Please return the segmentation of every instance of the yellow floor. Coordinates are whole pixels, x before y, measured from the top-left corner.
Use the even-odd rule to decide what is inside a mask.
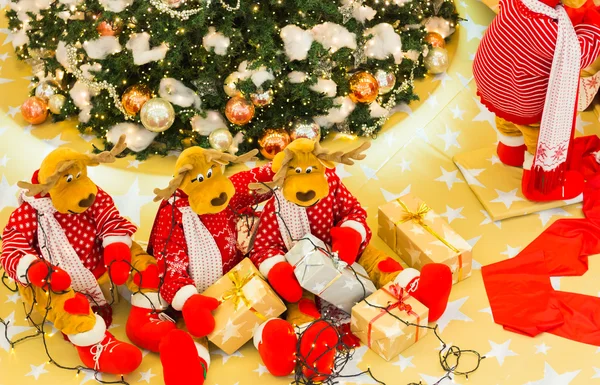
[[[472,277],[454,286],[447,313],[440,320],[443,339],[461,347],[475,349],[488,357],[469,379],[456,378],[455,383],[480,385],[517,384],[575,385],[600,383],[600,349],[547,335],[533,339],[506,332],[493,323],[479,269],[481,265],[512,257],[555,219],[581,216],[580,206],[572,206],[499,222],[492,222],[451,160],[455,154],[494,144],[496,140],[492,116],[476,100],[471,70],[472,58],[482,33],[493,17],[493,12],[477,0],[460,0],[457,5],[464,20],[451,47],[454,59],[448,73],[419,85],[418,92],[425,99],[393,117],[368,153],[366,160],[352,167],[340,166],[338,170],[344,181],[368,209],[370,224],[376,229],[377,206],[407,191],[422,197],[440,214],[448,218],[454,228],[474,246],[475,270]],[[59,144],[86,150],[91,145],[79,137],[71,122],[52,126],[28,127],[19,114],[18,107],[26,95],[28,67],[16,60],[4,30],[0,31],[0,79],[0,226],[4,225],[16,202],[17,180],[29,178],[45,154]],[[141,227],[137,238],[143,241],[147,239],[157,205],[152,202],[152,188],[166,185],[175,160],[173,156],[140,163],[129,157],[110,167],[99,167],[91,173],[95,182],[113,195],[120,209]],[[379,380],[391,385],[418,382],[431,385],[443,374],[437,359],[438,342],[430,335],[403,353],[399,359],[388,364],[364,347],[358,349],[346,372],[350,374],[370,368]],[[60,370],[48,363],[40,340],[31,340],[20,345],[12,353],[1,337],[4,331],[0,327],[0,385],[76,385],[93,384],[92,376]],[[251,344],[232,356],[214,350],[207,385],[288,384],[290,379],[275,379],[268,374]],[[11,337],[31,330],[24,321],[22,306],[17,296],[0,287],[0,316],[14,321],[8,332]],[[581,278],[559,278],[553,282],[563,290],[599,295],[600,283],[594,276],[600,273],[600,264],[592,258],[590,272]],[[132,384],[162,385],[160,363],[157,356],[151,353],[145,356],[142,366],[126,379]],[[75,352],[58,334],[50,338],[50,348],[57,362],[68,365],[77,364]],[[579,120],[579,132],[587,134],[598,132],[600,125],[594,112],[585,112]],[[128,305],[123,302],[116,309],[117,317],[111,331],[122,338]],[[328,140],[329,147],[350,147],[356,140],[339,136]],[[341,384],[376,384],[364,376]],[[388,250],[379,239],[374,239],[377,245]]]

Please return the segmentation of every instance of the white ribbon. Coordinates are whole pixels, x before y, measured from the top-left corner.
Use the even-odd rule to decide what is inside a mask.
[[[37,211],[38,215],[38,243],[42,258],[50,263],[63,269],[68,273],[72,281],[71,286],[75,291],[86,295],[92,306],[102,306],[107,304],[106,300],[95,276],[83,263],[80,258],[71,245],[66,235],[64,230],[56,219],[54,215],[57,211],[50,198],[43,198],[27,197],[22,190],[20,197],[21,202],[25,201]],[[71,214],[74,215],[83,215],[81,214]]]
[[[542,118],[534,166],[534,170],[539,167],[545,172],[553,171],[566,162],[576,108],[581,60],[581,50],[578,38],[571,21],[562,5],[558,5],[556,9],[550,7],[538,0],[521,0],[524,5],[532,11],[558,20],[558,33]]]
[[[199,292],[203,292],[216,281],[223,276],[223,262],[220,250],[213,236],[190,206],[177,207],[182,214],[182,220],[186,242],[188,247],[189,269],[189,273],[195,284]],[[174,204],[173,197],[170,202]]]
[[[287,249],[291,250],[298,240],[299,240],[311,233],[310,225],[306,211],[306,208],[297,205],[291,202],[287,201],[280,188],[274,191],[275,197],[275,206],[276,216],[280,232]]]

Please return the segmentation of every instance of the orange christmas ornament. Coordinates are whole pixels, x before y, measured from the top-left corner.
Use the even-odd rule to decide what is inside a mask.
[[[232,124],[239,125],[245,125],[251,121],[255,114],[255,108],[253,104],[248,100],[241,96],[233,96],[227,103],[225,109],[225,114],[227,118]]]
[[[439,33],[435,32],[430,32],[426,34],[425,38],[425,42],[429,44],[433,47],[441,48],[445,48],[446,44],[445,40]]]
[[[130,87],[123,93],[122,100],[122,104],[124,108],[128,114],[133,116],[137,115],[145,103],[152,98],[152,92],[146,85],[142,84],[138,84]]]
[[[267,159],[272,160],[277,154],[285,149],[289,144],[291,140],[289,134],[283,129],[267,129],[262,138],[259,139],[258,143],[260,147],[260,151],[263,156]]]
[[[105,20],[98,24],[97,28],[96,28],[98,33],[102,36],[116,36],[120,34],[122,30],[122,23],[113,22],[109,22]]]
[[[43,123],[47,119],[48,113],[48,106],[46,102],[42,99],[34,96],[27,98],[21,106],[21,113],[24,119],[29,123],[35,125]]]
[[[351,91],[349,96],[353,102],[366,103],[368,104],[373,102],[377,98],[379,91],[379,85],[377,79],[372,75],[366,72],[358,72],[351,77],[349,81]]]

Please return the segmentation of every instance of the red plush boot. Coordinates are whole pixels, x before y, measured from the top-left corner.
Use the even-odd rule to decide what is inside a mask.
[[[319,383],[326,380],[332,374],[334,367],[335,356],[340,340],[337,330],[334,326],[322,320],[318,320],[311,324],[302,335],[300,343],[300,357],[305,361],[306,365],[303,369],[304,376],[313,383]]]
[[[208,350],[200,344],[195,342],[189,334],[179,329],[175,329],[165,336],[160,344],[160,357],[163,368],[164,381],[165,385],[202,385],[205,381],[210,363],[210,356]]]
[[[266,271],[265,277],[267,276],[269,282],[275,291],[286,301],[292,303],[298,302],[302,297],[303,290],[294,274],[294,267],[287,262],[283,261],[275,263],[270,269],[265,269],[263,265],[271,263],[271,260],[266,260],[261,265],[261,272]]]
[[[499,141],[497,147],[497,153],[500,160],[506,165],[514,167],[522,167],[527,149],[526,145],[525,145],[523,136],[508,136],[500,134]]]
[[[126,326],[126,332],[129,339],[138,347],[155,352],[159,352],[160,341],[171,331],[176,329],[176,324],[170,321],[159,319],[160,312],[165,309],[167,304],[161,300],[158,293],[150,293],[138,293],[133,295],[131,299],[132,306],[129,315]]]
[[[76,346],[80,358],[84,365],[99,372],[120,375],[124,375],[132,372],[140,366],[142,359],[142,355],[140,350],[136,347],[130,344],[119,341],[110,333],[106,329],[106,325],[103,319],[98,315],[96,315],[96,323],[93,329],[87,332],[69,335],[67,336],[71,343]]]
[[[287,376],[294,370],[296,363],[297,336],[292,325],[284,319],[274,318],[265,322],[255,331],[253,339],[255,345],[266,367],[273,376]]]
[[[582,194],[585,182],[583,175],[579,172],[570,170],[565,172],[565,179],[562,185],[546,193],[541,192],[535,189],[532,182],[532,174],[533,154],[527,153],[525,157],[523,177],[522,178],[522,190],[523,194],[528,200],[536,202],[563,200],[569,200],[577,197]]]
[[[395,278],[395,283],[406,289],[408,293],[424,305],[429,309],[429,322],[436,322],[443,314],[447,305],[452,285],[452,274],[450,268],[443,264],[432,263],[423,266],[420,273],[416,270],[412,268],[405,269]]]

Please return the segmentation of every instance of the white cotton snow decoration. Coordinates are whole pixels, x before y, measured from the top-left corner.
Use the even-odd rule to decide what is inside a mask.
[[[91,97],[98,94],[90,91],[89,88],[79,81],[77,81],[74,85],[69,92],[69,94],[75,105],[81,110],[79,116],[79,121],[83,123],[87,123],[91,117],[90,113],[92,108]]]
[[[102,36],[97,39],[84,42],[83,46],[88,56],[92,59],[102,60],[106,58],[110,55],[121,52],[122,48],[117,37],[115,36]]]
[[[137,152],[144,150],[151,144],[158,133],[147,130],[140,124],[123,122],[115,125],[109,129],[106,135],[107,140],[112,143],[117,143],[121,135],[125,135],[127,147],[132,151]]]
[[[102,5],[105,10],[116,13],[122,12],[124,10],[129,6],[133,4],[134,0],[99,0],[100,4]]]
[[[26,25],[21,29],[13,33],[10,33],[12,40],[12,45],[14,49],[17,48],[21,47],[29,43],[30,39],[27,33],[29,31],[30,27]]]
[[[233,138],[232,143],[227,151],[228,152],[233,155],[235,155],[239,150],[239,144],[243,143],[244,138],[244,134],[240,130]]]
[[[349,115],[354,111],[355,105],[348,96],[343,97],[341,96],[333,100],[336,105],[341,105],[338,107],[334,107],[329,110],[327,115],[322,116],[318,116],[314,118],[315,122],[322,127],[329,127],[336,123],[340,123],[344,122]]]
[[[316,84],[310,86],[310,89],[313,91],[324,94],[329,97],[335,97],[337,93],[337,84],[332,80],[327,79],[319,78]]]
[[[14,2],[9,2],[8,4],[11,9],[17,12],[20,21],[28,21],[31,19],[27,13],[32,13],[38,15],[41,10],[49,9],[54,0],[21,0]]]
[[[371,117],[375,118],[379,118],[388,116],[389,112],[389,111],[382,107],[379,103],[375,101],[369,105],[370,115]]]
[[[93,72],[97,72],[101,71],[102,67],[99,63],[95,63],[91,64],[87,64],[81,65],[80,69],[81,69],[85,78],[91,80],[94,78],[94,74],[90,73],[90,71]]]
[[[299,60],[305,60],[314,40],[312,33],[301,28],[295,25],[290,24],[281,29],[280,36],[283,41],[286,54],[290,61]]]
[[[314,26],[311,31],[315,40],[321,44],[327,49],[333,52],[345,47],[355,50],[357,47],[355,34],[350,32],[343,26],[330,22],[326,22]]]
[[[230,44],[230,38],[226,36],[221,33],[216,31],[215,27],[209,27],[208,32],[203,38],[203,47],[209,52],[212,47],[215,53],[222,56],[227,54],[227,50]]]
[[[352,17],[363,24],[368,20],[372,20],[376,14],[378,12],[372,8],[368,6],[362,5],[354,0],[342,0],[342,4],[345,6],[351,4],[352,8]]]
[[[397,5],[398,6],[403,6],[408,3],[412,2],[412,0],[393,0],[393,4]]]
[[[387,23],[381,23],[365,31],[365,36],[372,35],[372,38],[367,41],[365,45],[365,54],[369,57],[381,60],[387,59],[390,55],[394,57],[396,64],[400,64],[404,56],[402,50],[401,38],[395,31],[393,26]]]
[[[139,65],[143,65],[150,62],[162,60],[166,55],[168,48],[165,43],[150,49],[150,35],[145,32],[138,34],[132,34],[126,45],[127,49],[131,50],[134,58],[134,64]]]
[[[55,57],[58,62],[66,69],[69,67],[68,62],[67,56],[66,43],[63,41],[59,41],[55,54]]]
[[[434,32],[440,34],[444,39],[451,35],[455,32],[455,28],[451,26],[451,23],[447,20],[441,17],[435,16],[437,17],[432,17],[428,19],[425,23],[425,29],[429,32]]]
[[[85,0],[58,0],[59,3],[64,4],[70,6],[76,6],[82,3]]]
[[[269,70],[264,66],[262,66],[254,70],[251,70],[252,72],[251,78],[254,84],[257,88],[261,88],[262,84],[270,80],[274,80],[275,78],[271,70]]]
[[[218,111],[212,110],[208,110],[206,118],[199,115],[194,116],[191,121],[192,130],[197,132],[203,136],[207,136],[211,134],[214,130],[221,128],[227,128],[227,124],[222,116]]]
[[[293,84],[297,84],[302,83],[307,80],[307,75],[305,72],[299,71],[293,71],[288,74],[288,81]]]
[[[419,51],[415,50],[410,50],[408,51],[403,53],[403,55],[404,57],[413,61],[417,61],[418,60],[420,55]]]
[[[191,89],[187,87],[181,82],[173,78],[163,78],[160,83],[159,92],[160,97],[167,100],[172,103],[181,107],[189,107],[193,105],[195,109],[200,109],[201,103],[200,97]]]

